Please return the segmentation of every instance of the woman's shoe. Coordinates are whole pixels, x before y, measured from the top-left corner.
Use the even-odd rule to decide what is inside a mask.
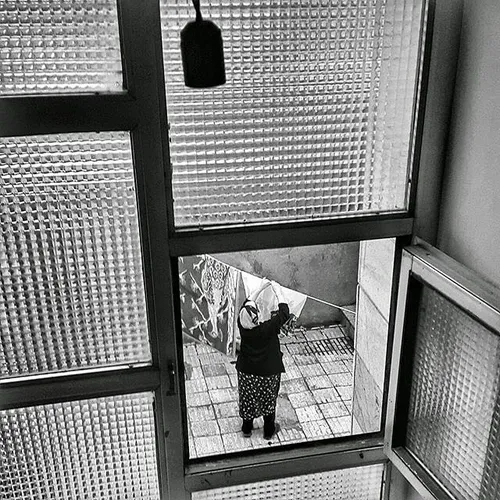
[[[243,421],[243,426],[242,424],[241,430],[243,434],[244,437],[251,437],[253,428],[253,421]]]
[[[270,435],[264,434],[264,439],[266,440],[270,440],[278,433],[280,429],[280,425],[279,423],[275,423],[274,426],[274,430]]]

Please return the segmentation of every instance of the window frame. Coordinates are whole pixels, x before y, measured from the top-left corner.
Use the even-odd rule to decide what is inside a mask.
[[[474,272],[449,257],[424,241],[416,238],[413,246],[407,247],[403,252],[400,278],[390,381],[387,422],[385,430],[384,449],[386,455],[392,463],[425,500],[457,500],[446,489],[405,446],[412,374],[412,363],[414,354],[416,325],[420,295],[423,286],[429,286],[482,323],[494,333],[500,337],[500,292]]]
[[[95,131],[130,131],[136,183],[152,361],[151,365],[123,366],[17,378],[0,381],[0,409],[134,392],[154,391],[158,466],[161,498],[190,499],[190,491],[373,463],[388,463],[383,451],[384,426],[388,393],[390,358],[399,266],[403,246],[417,233],[431,241],[436,230],[439,197],[416,181],[417,177],[438,186],[440,177],[453,87],[448,79],[438,79],[429,87],[429,81],[443,67],[453,82],[455,62],[450,55],[458,51],[459,22],[451,23],[442,1],[428,0],[427,34],[420,61],[422,74],[420,99],[415,103],[413,132],[414,152],[409,207],[408,212],[305,222],[289,222],[224,228],[178,229],[174,228],[167,114],[163,65],[159,0],[117,0],[125,89],[121,92],[101,94],[65,94],[0,97],[0,136],[16,136]],[[177,306],[177,256],[196,254],[277,248],[383,238],[396,237],[396,245],[381,432],[340,439],[333,443],[316,442],[304,447],[188,465],[184,438],[185,422],[181,392],[182,382],[182,347]],[[431,48],[436,26],[446,42]],[[389,495],[388,488],[384,487],[384,498]],[[424,112],[432,105],[432,114]]]

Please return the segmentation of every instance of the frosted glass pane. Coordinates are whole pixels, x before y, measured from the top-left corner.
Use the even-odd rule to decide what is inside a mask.
[[[3,498],[11,500],[150,500],[159,499],[153,406],[153,394],[137,394],[46,405],[5,411],[0,412],[0,489]]]
[[[313,0],[265,0],[257,2],[218,0],[203,2],[203,12],[221,28],[224,43],[227,84],[213,89],[191,89],[184,86],[179,41],[180,30],[194,16],[190,3],[183,0],[161,0],[162,30],[173,180],[173,190],[176,226],[184,226],[328,218],[346,215],[404,211],[407,207],[413,105],[418,76],[419,43],[422,21],[422,0]]]
[[[122,70],[116,0],[0,0],[0,95],[17,94],[37,94],[69,92],[98,92],[122,90]]]
[[[113,132],[6,138],[0,138],[0,326],[0,376],[47,372],[66,369],[150,360],[138,219],[130,139],[128,133]]]
[[[483,326],[461,309],[432,289],[424,288],[419,311],[408,426],[407,446],[456,498],[469,500],[498,498],[500,491],[498,462],[493,458],[498,451],[500,408],[498,394],[500,387],[500,338]],[[497,492],[493,495],[485,494],[488,490]]]
[[[373,466],[354,468],[292,477],[274,480],[215,489],[193,493],[192,500],[288,500],[294,498],[304,500],[362,500],[380,500],[382,481],[383,465],[373,465]]]

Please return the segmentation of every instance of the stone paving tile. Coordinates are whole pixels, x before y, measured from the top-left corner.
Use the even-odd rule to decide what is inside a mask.
[[[207,392],[207,385],[205,379],[191,379],[193,380],[189,380],[185,381],[185,388],[187,393]]]
[[[280,335],[280,344],[283,346],[292,343],[296,343],[297,341],[295,337],[295,335],[285,336]]]
[[[186,392],[186,402],[188,407],[211,405],[211,401],[208,392],[204,392],[192,393]]]
[[[231,384],[230,379],[228,375],[221,375],[217,376],[213,376],[205,378],[208,389],[210,390],[222,388],[226,388],[231,387]]]
[[[313,405],[306,407],[302,408],[298,408],[295,410],[300,423],[308,422],[316,420],[321,420],[324,418],[317,405]]]
[[[337,391],[338,391],[340,395],[342,400],[344,400],[348,401],[352,400],[353,390],[352,384],[351,386],[337,387]]]
[[[333,402],[322,404],[318,404],[319,408],[326,419],[328,419],[345,416],[349,416],[349,411],[345,404],[337,401],[338,402]]]
[[[321,389],[328,388],[332,387],[332,383],[330,379],[327,375],[319,375],[321,376],[316,376],[310,377],[306,379],[307,384],[311,390]]]
[[[349,371],[352,375],[353,371],[353,358],[347,360],[343,360],[343,362],[348,372]]]
[[[298,368],[298,367],[294,365],[293,366],[287,365],[285,362],[285,370],[286,370],[282,375],[282,381],[287,380],[302,379],[302,374]]]
[[[195,343],[196,351],[198,355],[208,353],[213,353],[215,349],[207,344]]]
[[[325,334],[325,333],[323,328],[315,330],[314,329],[308,330],[304,333],[305,340],[310,342],[312,341],[323,340],[327,338],[328,338]]]
[[[339,326],[334,326],[330,327],[325,327],[323,331],[326,337],[329,338],[340,338],[345,337],[345,335],[341,327]]]
[[[202,372],[201,366],[191,366],[189,372],[189,374],[187,369],[186,372],[186,379],[191,380],[203,379],[204,377],[203,370]]]
[[[304,343],[294,342],[295,343],[287,344],[282,350],[283,352],[287,352],[292,358],[296,358],[294,357],[299,354],[304,354],[306,351],[306,347],[302,344]]]
[[[334,419],[328,420],[328,423],[333,432],[335,436],[350,435],[351,431],[351,416],[344,416],[346,417],[341,417]]]
[[[289,380],[282,380],[280,392],[290,394],[296,393],[303,392],[307,391],[308,389],[306,382],[301,378]]]
[[[189,413],[190,419],[192,422],[216,420],[216,415],[214,412],[214,408],[210,405],[206,405],[204,406],[195,406],[190,408]]]
[[[353,378],[351,374],[349,373],[339,373],[335,374],[330,374],[329,377],[330,380],[333,385],[339,388],[341,386],[352,386],[353,384]]]
[[[340,403],[341,399],[337,391],[333,387],[326,389],[320,389],[312,391],[313,396],[318,403],[326,403],[339,401]]]
[[[238,401],[238,394],[236,389],[232,388],[222,388],[220,389],[215,389],[209,392],[211,399],[213,403],[223,403],[235,401]]]
[[[192,458],[197,458],[198,455],[197,454],[195,445],[191,435],[190,437],[189,435],[188,445],[189,449],[189,457]]]
[[[315,376],[324,375],[325,373],[321,365],[319,364],[308,364],[310,365],[306,365],[300,366],[298,367],[303,376],[307,378]]]
[[[296,442],[304,442],[306,437],[302,429],[301,425],[297,424],[297,426],[289,428],[282,428],[278,435],[279,439],[282,444],[290,444]]]
[[[191,429],[193,437],[208,436],[216,435],[220,434],[219,426],[216,420],[212,420],[208,421],[191,421]]]
[[[238,387],[238,381],[237,374],[231,374],[229,375],[231,386],[234,387]]]
[[[226,366],[222,363],[217,363],[213,365],[210,365],[202,364],[202,370],[205,377],[212,377],[216,376],[227,375],[227,371]]]
[[[197,354],[191,355],[184,353],[184,360],[185,362],[193,367],[197,366],[199,367],[200,366],[200,362]]]
[[[226,418],[234,416],[239,416],[239,412],[237,400],[232,400],[234,401],[224,403],[214,404],[213,407],[217,419],[222,418]]]
[[[203,456],[221,454],[225,453],[224,445],[222,439],[220,435],[216,435],[214,436],[200,437],[194,440],[197,454],[199,457]]]
[[[338,362],[343,363],[343,355],[342,355],[338,353],[324,353],[322,352],[317,354],[318,361],[322,363],[331,363]],[[345,366],[343,370],[345,371]]]
[[[225,450],[229,453],[238,451],[247,450],[253,448],[253,445],[251,439],[245,438],[241,432],[237,432],[239,433],[223,434],[222,438]]]
[[[332,437],[332,432],[330,427],[327,422],[323,419],[324,420],[318,420],[307,422],[302,423],[302,428],[305,435],[308,439],[316,439]]]
[[[309,354],[295,354],[293,357],[295,363],[299,368],[299,370],[301,366],[317,364],[319,362],[318,361],[315,355]]]
[[[309,406],[317,404],[310,391],[301,392],[293,393],[288,394],[288,398],[290,402],[295,409]]]
[[[229,434],[241,431],[242,422],[241,418],[233,416],[233,417],[222,418],[218,419],[218,422],[221,434]]]
[[[205,365],[212,366],[218,364],[220,364],[220,356],[222,356],[218,353],[212,352],[206,352],[208,353],[203,353],[198,355],[198,357],[199,361],[202,366],[202,369]]]
[[[342,361],[337,361],[333,362],[322,362],[321,364],[323,369],[327,374],[331,374],[344,373],[348,372],[345,365]],[[320,357],[319,360],[321,361]]]

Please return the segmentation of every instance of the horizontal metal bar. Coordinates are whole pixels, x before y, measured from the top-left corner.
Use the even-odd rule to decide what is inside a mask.
[[[140,111],[137,101],[125,92],[116,94],[72,95],[31,96],[23,97],[9,97],[0,99],[0,137],[61,133],[112,130],[130,130],[134,128],[140,118]]]
[[[69,372],[52,376],[28,377],[19,377],[14,380],[1,380],[0,385],[0,410],[73,400],[155,390],[159,386],[160,378],[158,370],[149,366],[112,369],[94,370],[80,370],[76,372]]]
[[[415,257],[412,267],[412,274],[437,290],[470,314],[474,316],[496,333],[500,335],[500,291],[495,287],[486,281],[478,274],[457,262],[445,254],[421,241],[418,246],[407,247],[408,252]]]
[[[413,227],[413,219],[405,215],[376,216],[309,222],[301,222],[266,225],[247,226],[192,230],[177,230],[170,236],[170,256],[179,256],[209,253],[241,251],[313,245],[338,243],[343,242],[385,238],[410,235]]]
[[[408,450],[401,447],[392,449],[388,454],[388,458],[403,475],[406,479],[421,496],[423,500],[454,500],[453,496],[445,490]]]
[[[190,465],[186,468],[185,485],[187,491],[197,491],[293,476],[386,462],[388,458],[383,454],[382,438],[351,439],[344,443],[323,445],[316,442],[311,447],[263,453],[259,456],[255,455],[243,457],[236,457]]]

